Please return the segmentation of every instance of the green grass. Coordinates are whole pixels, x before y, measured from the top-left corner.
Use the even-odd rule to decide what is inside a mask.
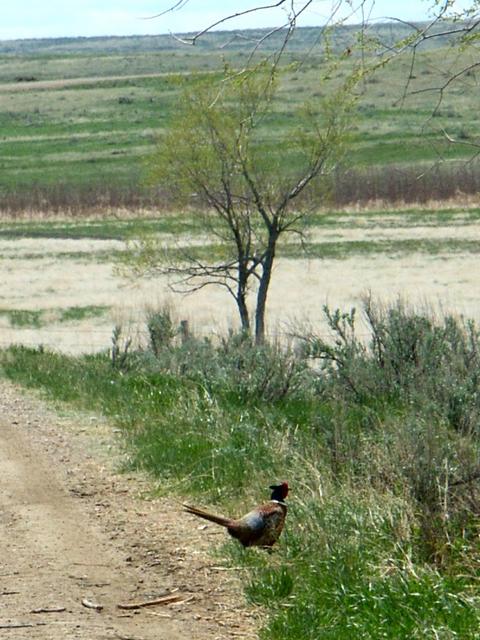
[[[405,506],[385,496],[382,506],[371,496],[358,497],[354,509],[349,502],[352,496],[339,493],[319,505],[311,504],[318,526],[316,547],[312,546],[313,538],[300,532],[290,548],[275,562],[268,562],[256,555],[246,561],[252,568],[253,576],[246,589],[247,598],[253,603],[267,607],[273,614],[271,624],[260,633],[260,638],[279,640],[349,640],[353,638],[372,639],[383,638],[392,640],[437,637],[474,639],[479,621],[478,598],[468,591],[475,590],[475,579],[445,575],[433,568],[416,564],[407,565],[402,554],[408,553],[408,542],[399,543],[394,528],[400,525]],[[292,525],[298,527],[300,523],[296,521]]]
[[[181,257],[185,250],[171,246],[167,249],[169,236],[179,241],[182,236],[189,238],[204,234],[203,217],[192,212],[186,213],[170,213],[152,217],[125,219],[112,218],[94,219],[80,222],[65,220],[58,220],[5,222],[0,225],[0,238],[10,239],[21,238],[116,240],[126,242],[140,238],[161,238],[159,256]],[[291,259],[341,259],[352,256],[389,254],[393,255],[426,254],[444,257],[453,254],[477,254],[480,250],[480,243],[476,240],[443,238],[433,239],[425,238],[366,240],[310,241],[303,247],[290,239],[278,247],[278,256]],[[436,227],[440,225],[445,226],[466,227],[477,222],[480,216],[480,209],[421,210],[410,209],[395,211],[370,211],[361,214],[361,228],[390,229],[395,228],[414,229],[418,226]],[[350,214],[331,212],[322,214],[318,213],[306,217],[307,229],[311,231],[351,229],[357,225]],[[129,253],[121,249],[105,249],[91,254],[79,251],[64,251],[41,255],[73,260],[83,260],[108,261],[120,264],[129,263]],[[199,258],[226,259],[227,249],[213,241],[202,246],[190,248],[189,253]],[[22,259],[37,259],[39,254],[22,254]]]
[[[84,306],[75,306],[64,309],[61,310],[59,314],[59,322],[72,322],[81,321],[90,318],[95,318],[103,316],[109,309],[109,307],[102,305],[88,305]]]
[[[183,234],[197,234],[202,231],[201,218],[191,214],[169,214],[161,214],[157,217],[136,217],[131,219],[103,218],[84,222],[65,220],[49,220],[40,222],[31,220],[0,223],[0,238],[12,239],[25,237],[32,238],[77,239],[112,240],[128,241],[145,235],[160,234],[166,234],[176,236]]]
[[[299,244],[287,243],[280,245],[277,250],[277,258],[300,259],[335,259],[339,260],[354,256],[377,255],[401,256],[415,254],[425,254],[445,257],[454,253],[469,254],[476,254],[480,252],[480,241],[474,240],[448,239],[401,239],[395,238],[390,240],[368,240],[328,242],[309,242],[304,247]],[[190,259],[203,261],[207,260],[223,262],[232,255],[230,250],[223,245],[213,243],[187,249],[167,247],[161,252],[159,248],[157,263],[183,260],[187,254]],[[135,264],[136,254],[135,249],[130,259],[129,253],[119,255],[119,262]]]
[[[39,310],[24,310],[0,309],[0,315],[8,318],[9,322],[12,327],[27,327],[38,328],[43,325],[42,318],[43,312]]]
[[[161,212],[156,216],[136,216],[130,219],[113,218],[106,216],[99,219],[79,220],[61,219],[5,221],[0,223],[0,238],[12,239],[17,238],[43,238],[117,240],[125,241],[146,235],[165,234],[175,236],[184,234],[195,236],[204,232],[203,216],[194,212]],[[336,211],[313,212],[305,217],[304,223],[309,230],[320,229],[345,229],[371,227],[382,229],[414,228],[418,226],[467,226],[480,220],[480,208],[443,208],[427,209],[411,208],[409,209],[371,210],[358,213],[348,213]]]
[[[101,317],[108,311],[109,307],[98,305],[81,306],[71,307],[64,309],[47,309],[33,310],[11,309],[0,309],[0,315],[8,318],[9,323],[12,327],[39,328],[53,322],[76,322],[91,318]]]
[[[394,239],[390,240],[377,240],[351,241],[316,243],[310,243],[304,251],[300,246],[283,245],[279,252],[279,257],[300,258],[343,259],[350,256],[388,254],[389,256],[406,255],[417,253],[443,256],[456,253],[469,254],[476,254],[480,252],[480,242],[473,240],[446,239],[442,240],[418,239]]]
[[[244,59],[246,45],[241,42],[220,51],[216,46],[223,41],[224,34],[211,34],[193,51],[176,43],[148,38],[135,40],[136,51],[131,48],[133,39],[95,39],[79,41],[11,43],[12,53],[1,58],[0,81],[14,83],[12,88],[1,88],[0,126],[2,130],[0,193],[55,183],[61,171],[62,182],[72,186],[103,183],[111,186],[132,184],[139,188],[143,175],[142,158],[153,150],[156,138],[174,119],[183,73],[221,70],[224,54],[236,63]],[[447,144],[444,132],[462,142],[473,142],[480,129],[474,78],[462,76],[462,83],[452,83],[438,110],[431,117],[439,94],[435,91],[447,69],[454,73],[468,62],[469,51],[428,49],[417,54],[412,90],[430,88],[430,92],[413,93],[401,101],[409,71],[408,60],[399,60],[378,72],[362,86],[357,110],[352,119],[352,136],[348,155],[350,167],[362,167],[405,164],[471,157],[471,146]],[[308,62],[282,80],[278,98],[264,124],[264,138],[273,149],[286,148],[299,123],[298,109],[304,99],[318,100],[320,94],[329,94],[329,87],[321,84],[322,57],[313,49]],[[33,76],[41,80],[56,80],[93,76],[92,82],[38,89],[34,83],[15,82],[16,77]],[[313,40],[316,30],[300,30],[291,54],[297,57],[302,45]],[[351,62],[343,60],[332,78],[333,85],[348,73]],[[128,77],[146,73],[165,74],[154,78]],[[163,41],[168,51],[151,48],[156,41]],[[283,153],[279,158],[283,167],[292,165]]]
[[[0,352],[1,373],[26,386],[43,389],[49,398],[102,412],[122,430],[128,468],[147,470],[163,492],[173,492],[230,514],[240,513],[263,498],[272,479],[288,479],[292,487],[286,530],[273,554],[240,547],[233,539],[217,550],[223,562],[241,568],[247,601],[262,608],[267,616],[259,637],[277,640],[384,639],[477,638],[480,613],[478,526],[475,509],[479,502],[473,487],[463,481],[477,470],[479,397],[478,368],[478,331],[449,317],[438,325],[397,305],[376,318],[377,351],[366,352],[353,342],[341,316],[331,315],[331,326],[342,327],[334,347],[325,348],[310,337],[312,348],[325,349],[324,369],[311,369],[306,362],[273,348],[252,349],[234,337],[215,347],[201,340],[177,348],[167,339],[155,357],[150,350],[131,354],[117,369],[107,353],[76,358],[16,346]]]
[[[307,228],[345,229],[357,226],[361,228],[368,227],[396,229],[407,228],[413,228],[417,226],[450,226],[459,227],[480,221],[480,208],[444,208],[440,206],[433,209],[410,208],[386,209],[379,209],[364,211],[360,213],[330,212],[315,212],[306,216],[304,221]],[[359,219],[357,224],[355,218]]]

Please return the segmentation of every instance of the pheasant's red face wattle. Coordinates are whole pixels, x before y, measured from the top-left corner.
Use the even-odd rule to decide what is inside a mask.
[[[286,498],[288,494],[289,490],[289,487],[288,482],[284,481],[286,482],[282,482],[281,485],[283,492],[283,498]]]

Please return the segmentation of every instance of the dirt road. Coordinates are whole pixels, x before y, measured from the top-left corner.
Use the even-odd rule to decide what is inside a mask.
[[[112,429],[99,416],[56,413],[34,395],[24,393],[6,381],[0,380],[0,637],[13,639],[84,640],[119,638],[134,640],[208,640],[232,638],[254,638],[252,613],[242,609],[237,573],[215,566],[207,550],[221,542],[221,532],[203,528],[181,513],[177,505],[166,499],[141,499],[151,488],[145,477],[115,473],[119,459]],[[136,610],[120,609],[117,605],[150,601],[166,593],[178,595],[178,602],[141,608]],[[86,607],[86,603],[102,605],[101,611]]]
[[[91,85],[95,85],[112,82],[125,82],[133,80],[167,77],[172,75],[172,72],[157,72],[152,73],[100,76],[94,76],[44,80],[20,81],[0,83],[0,93],[5,93],[58,89],[66,87]],[[178,72],[174,75],[183,75],[187,72]]]

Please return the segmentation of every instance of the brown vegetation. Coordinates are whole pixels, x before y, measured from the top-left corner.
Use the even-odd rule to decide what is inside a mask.
[[[339,169],[332,178],[329,204],[337,209],[354,205],[367,206],[374,202],[381,202],[385,205],[394,206],[400,204],[425,204],[431,201],[445,201],[475,195],[480,191],[480,165],[475,162],[458,162],[449,164],[423,165],[391,165],[348,170]],[[79,185],[75,187],[70,184],[37,185],[27,189],[19,188],[3,192],[0,204],[0,213],[15,218],[24,216],[26,212],[44,212],[77,216],[122,210],[172,210],[172,194],[163,189],[143,187],[133,181],[130,185]],[[318,192],[313,191],[308,197],[310,207],[325,208],[325,192],[323,184]]]

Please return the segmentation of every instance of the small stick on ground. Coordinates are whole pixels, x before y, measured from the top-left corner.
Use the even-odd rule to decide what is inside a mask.
[[[66,611],[66,607],[62,606],[58,606],[60,607],[43,607],[34,609],[29,612],[35,614],[44,613],[58,613]]]
[[[104,608],[103,605],[93,602],[85,598],[81,601],[84,607],[95,610],[100,611]]]
[[[27,628],[31,628],[39,626],[43,626],[47,624],[48,623],[41,622],[39,623],[14,623],[0,624],[0,629],[14,629]]]
[[[117,608],[126,610],[137,609],[150,606],[159,605],[163,605],[173,603],[177,603],[184,600],[183,594],[169,593],[152,600],[133,603],[123,604],[117,604]]]

